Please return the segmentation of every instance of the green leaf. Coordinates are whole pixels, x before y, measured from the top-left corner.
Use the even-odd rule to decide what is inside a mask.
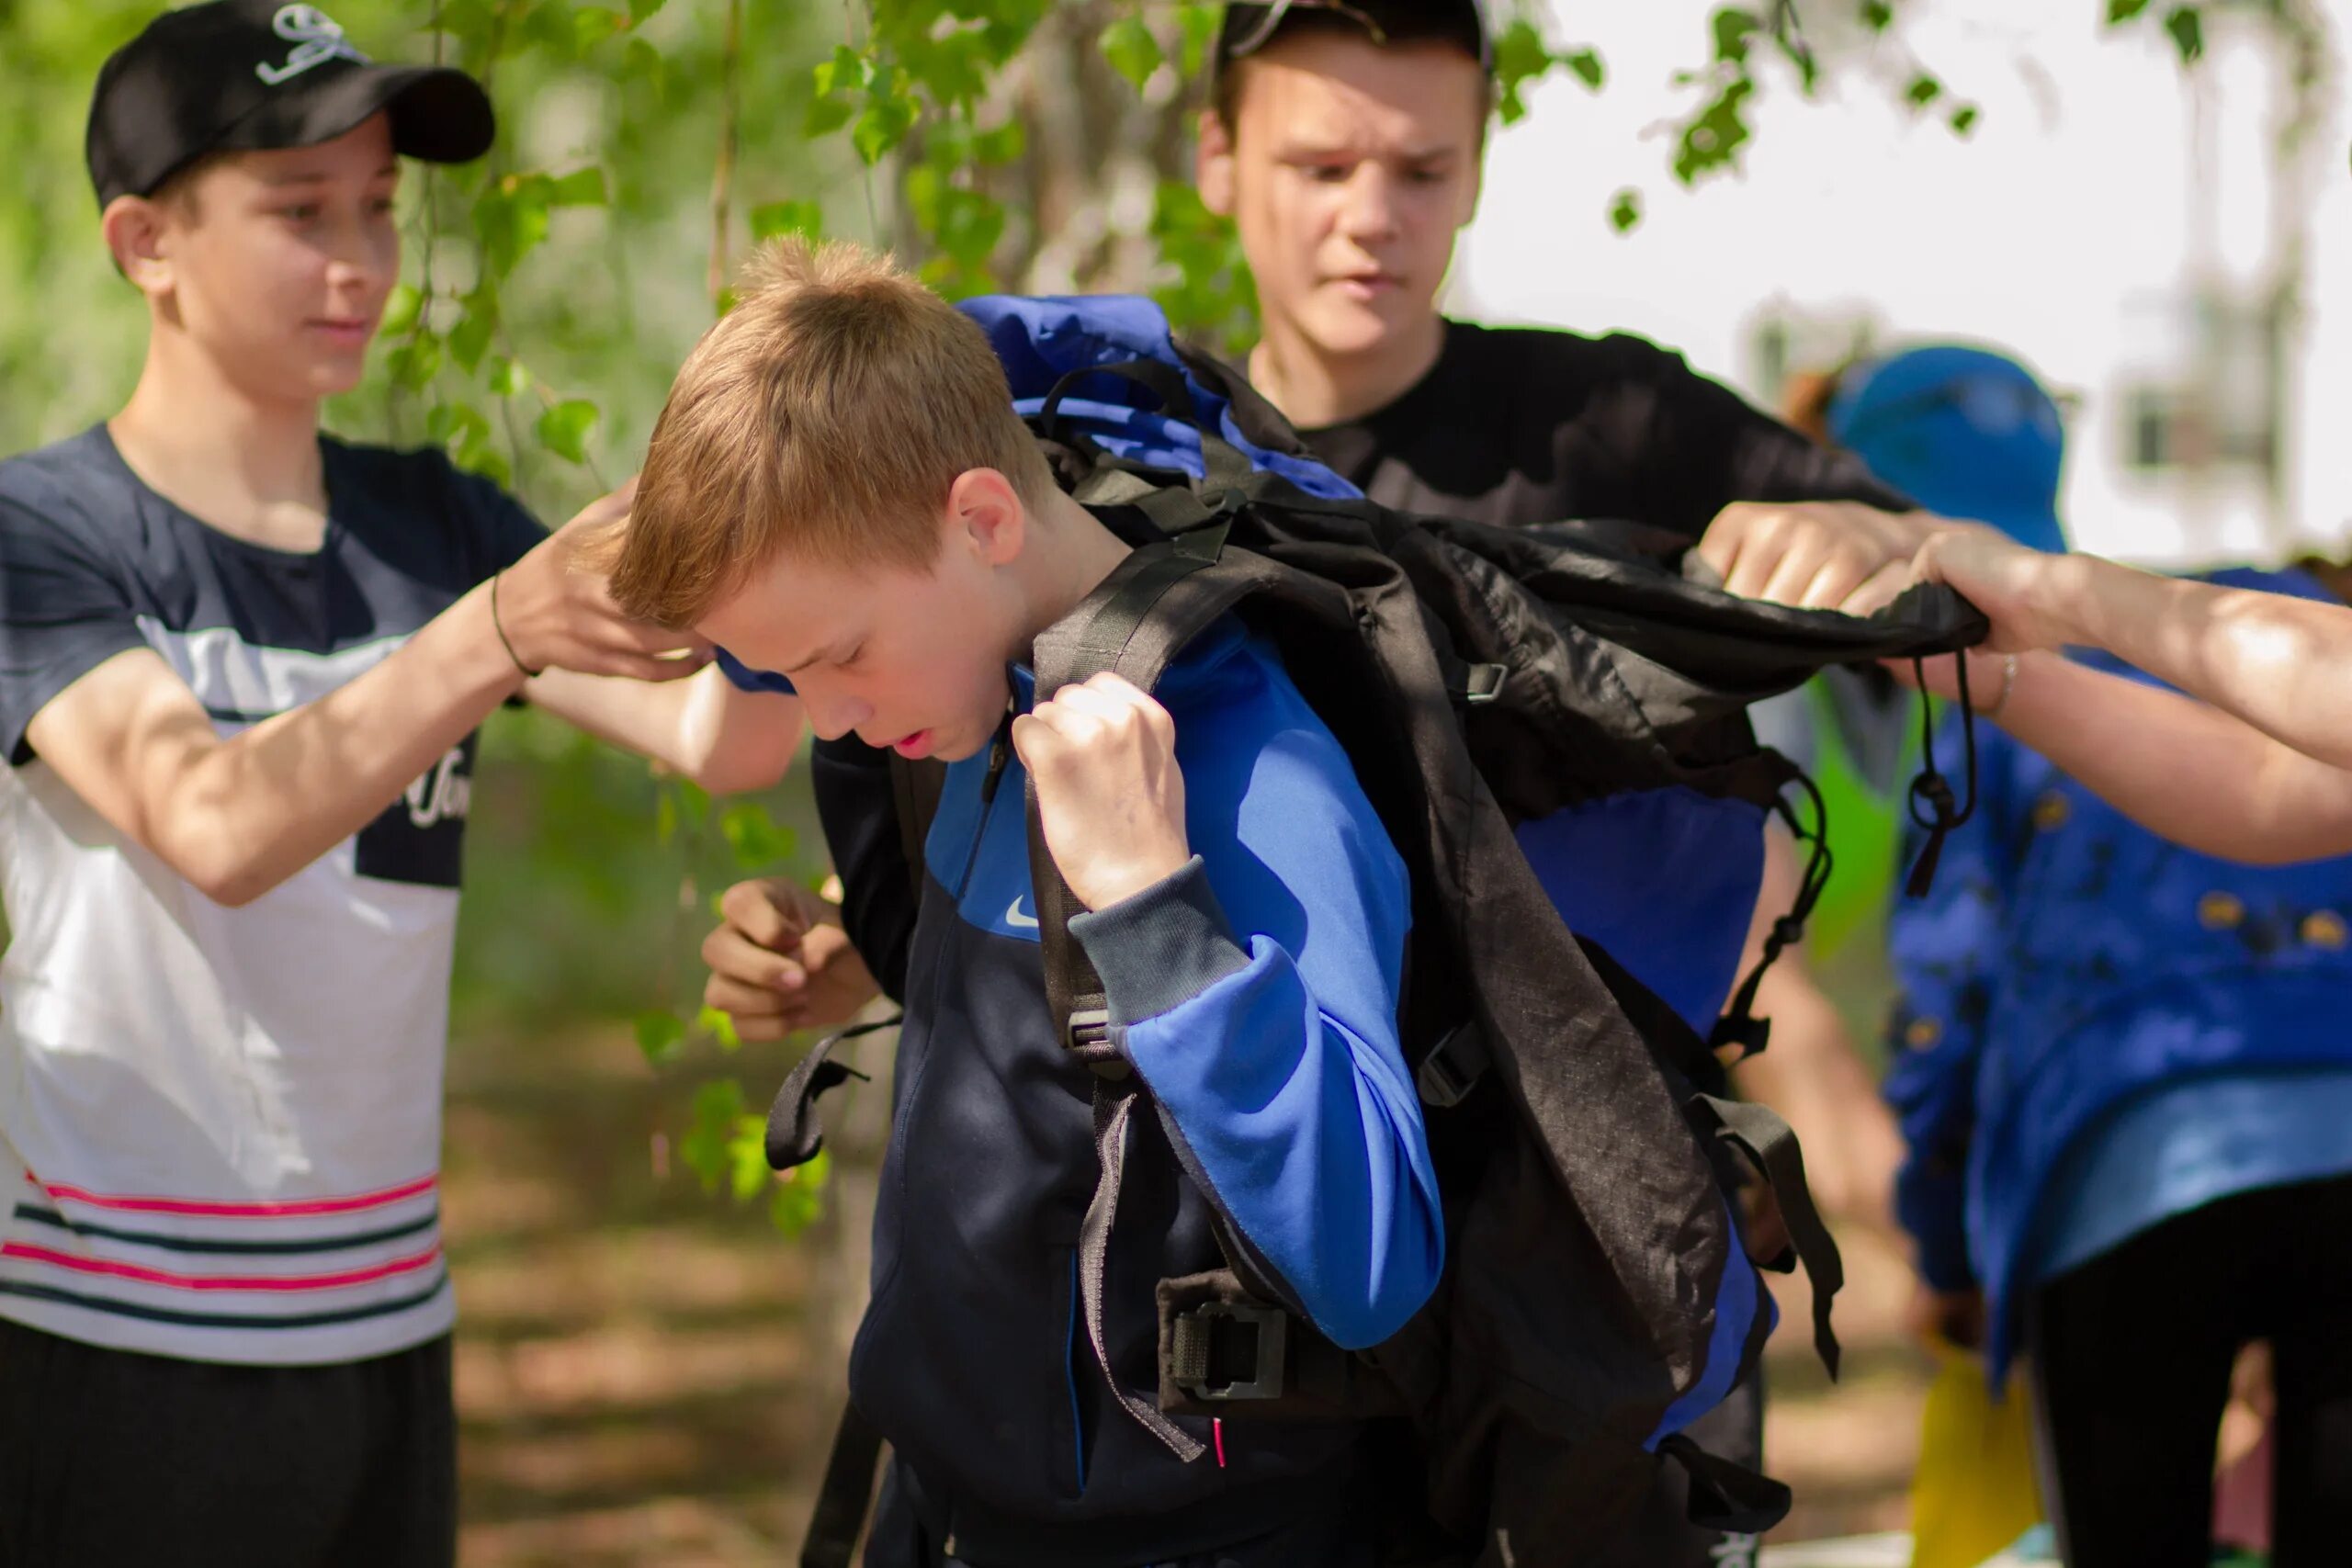
[[[1020,119],[1013,118],[992,130],[976,134],[972,140],[972,155],[978,163],[993,166],[1010,164],[1022,158],[1026,147],[1025,127]]]
[[[1893,6],[1886,0],[1864,0],[1860,8],[1860,18],[1871,31],[1883,32],[1893,22]]]
[[[1640,223],[1643,216],[1642,197],[1639,189],[1628,187],[1619,191],[1612,199],[1609,214],[1609,220],[1614,231],[1622,234],[1630,231]]]
[[[1744,105],[1754,91],[1754,81],[1742,75],[1728,83],[1708,107],[1685,125],[1672,168],[1679,182],[1690,186],[1707,175],[1736,164],[1737,152],[1749,140],[1750,132],[1744,119]]]
[[[822,233],[822,214],[820,203],[813,200],[787,200],[763,204],[753,208],[749,215],[750,232],[756,243],[787,233],[801,234],[814,240]]]
[[[656,842],[666,846],[673,840],[679,826],[679,806],[673,792],[664,791],[656,799]]]
[[[592,165],[557,178],[552,182],[548,197],[549,205],[560,207],[601,206],[607,204],[608,197],[605,176],[602,168]]]
[[[1949,125],[1954,134],[1964,138],[1970,134],[1982,116],[1979,107],[1972,104],[1964,104],[1954,109],[1949,118]]]
[[[1182,74],[1188,78],[1199,77],[1208,59],[1208,52],[1220,28],[1222,6],[1185,3],[1177,6],[1177,17],[1182,37],[1180,62]]]
[[[1944,90],[1942,85],[1931,75],[1923,73],[1915,76],[1906,87],[1905,94],[1905,100],[1915,108],[1925,108],[1941,96]]]
[[[788,1238],[799,1236],[822,1216],[822,1196],[830,1185],[831,1152],[821,1149],[810,1161],[782,1175],[770,1200],[769,1216],[775,1229]]]
[[[494,395],[509,398],[519,396],[528,391],[533,383],[530,372],[517,360],[502,357],[492,360],[487,384]]]
[[[775,1182],[776,1176],[768,1164],[765,1152],[765,1119],[748,1115],[739,1118],[728,1144],[732,1195],[739,1203],[751,1201]]]
[[[1525,17],[1519,17],[1502,32],[1494,43],[1494,70],[1498,114],[1504,125],[1516,124],[1527,113],[1521,89],[1547,73],[1555,62],[1539,29]]]
[[[622,80],[642,80],[650,86],[657,100],[666,98],[669,75],[667,64],[660,51],[646,39],[639,37],[631,39],[624,51],[618,74]]]
[[[458,446],[487,439],[490,433],[490,420],[478,409],[460,400],[437,404],[427,415],[425,428],[428,440],[445,446]]]
[[[494,310],[474,310],[469,311],[454,325],[447,337],[450,356],[469,374],[473,373],[479,367],[491,344],[498,323]]]
[[[812,71],[813,90],[820,98],[846,93],[868,86],[874,79],[875,68],[872,62],[846,44],[837,46],[831,58],[816,65]]]
[[[543,412],[537,424],[536,433],[540,443],[548,449],[574,464],[586,463],[586,441],[600,414],[596,405],[585,400],[572,399],[559,402]]]
[[[854,112],[853,106],[845,100],[831,97],[819,97],[811,100],[804,118],[803,135],[812,140],[834,133],[850,123]]]
[[[1762,20],[1755,12],[1737,6],[1724,6],[1715,12],[1710,21],[1715,58],[1720,62],[1737,64],[1746,62],[1748,57],[1750,37],[1763,28]]]
[[[2192,5],[2174,7],[2165,17],[2164,27],[2175,42],[2184,64],[2193,64],[2202,57],[2205,47],[2199,9]]]
[[[1115,71],[1139,93],[1165,59],[1158,39],[1138,17],[1122,17],[1104,29],[1100,41],[1101,51]]]
[[[574,13],[571,44],[574,54],[584,55],[597,45],[629,28],[632,24],[630,16],[627,12],[589,6]]]
[[[879,82],[870,90],[865,109],[859,115],[852,130],[853,144],[862,160],[870,166],[899,143],[913,127],[917,108],[899,74],[894,71],[887,82]]]
[[[395,287],[387,299],[379,329],[379,336],[393,337],[408,333],[415,327],[422,314],[424,297],[415,286],[404,283]]]
[[[553,183],[543,175],[509,175],[477,199],[474,210],[476,232],[483,249],[485,262],[493,276],[510,275],[522,259],[548,237],[549,222],[548,197]]]
[[[439,442],[442,446],[467,446],[489,440],[489,415],[469,402],[444,402],[425,415],[425,440]]]
[[[641,25],[662,9],[666,0],[628,0],[628,17],[631,26]]]
[[[577,37],[571,7],[561,0],[542,0],[526,9],[520,5],[508,6],[508,10],[520,16],[520,33],[523,39],[561,58],[571,58],[578,53]]]
[[[730,1015],[717,1008],[707,1005],[700,1010],[696,1019],[696,1028],[711,1036],[721,1050],[731,1054],[741,1049],[742,1042]]]
[[[2110,26],[2128,21],[2139,16],[2146,10],[2151,0],[2109,0],[2107,10],[2107,21]]]
[[[486,425],[479,434],[469,433],[451,455],[452,459],[460,469],[481,476],[503,488],[511,489],[513,485],[512,465],[506,454],[493,441]]]
[[[676,1055],[684,1039],[684,1028],[674,1014],[665,1010],[648,1010],[637,1014],[633,1021],[635,1038],[639,1047],[650,1064],[659,1066]]]
[[[707,1191],[716,1192],[721,1182],[729,1179],[736,1164],[733,1147],[738,1138],[740,1122],[746,1118],[746,1103],[740,1082],[730,1078],[708,1081],[698,1088],[692,1101],[693,1124],[677,1146],[682,1159],[698,1177]]]
[[[386,359],[387,372],[395,386],[413,391],[424,389],[436,375],[443,361],[443,348],[440,339],[428,333],[421,333],[391,349]]]
[[[719,818],[720,832],[733,852],[738,865],[747,870],[762,869],[788,859],[796,848],[797,837],[789,829],[777,824],[764,807],[754,801],[733,801],[722,809]]]
[[[1561,62],[1591,90],[1598,92],[1604,86],[1605,79],[1603,62],[1598,52],[1588,48],[1564,57]]]

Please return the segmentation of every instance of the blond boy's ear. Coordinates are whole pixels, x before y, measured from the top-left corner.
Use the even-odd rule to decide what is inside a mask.
[[[1232,218],[1236,203],[1235,158],[1232,134],[1221,117],[1211,107],[1199,114],[1196,141],[1195,183],[1199,196],[1208,210],[1219,217]]]
[[[147,197],[125,195],[109,203],[101,217],[102,234],[120,274],[152,299],[170,290],[172,272],[165,247],[166,217],[159,203]]]

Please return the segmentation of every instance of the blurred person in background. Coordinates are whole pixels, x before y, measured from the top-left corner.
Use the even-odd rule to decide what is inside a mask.
[[[2020,1352],[2026,1359],[2043,1485],[2064,1561],[2077,1568],[2186,1568],[2210,1560],[2217,1435],[2243,1348],[2268,1339],[2277,1358],[2275,1533],[2280,1567],[2343,1561],[2336,1505],[2352,1496],[2352,1262],[2335,1242],[2352,1211],[2352,1035],[2339,1025],[2352,969],[2352,862],[2256,869],[2179,848],[2136,825],[2060,765],[2011,736],[1978,727],[1975,815],[1950,838],[1930,895],[1895,905],[1888,940],[1902,994],[1890,1030],[1887,1090],[1908,1143],[1896,1208],[1918,1247],[1922,1326],[1984,1353],[1994,1388]],[[2055,506],[2064,446],[2057,408],[2022,366],[1976,348],[1917,349],[1847,376],[1829,409],[1832,434],[1883,477],[1946,513],[1985,520],[2022,545],[2052,557],[2066,549]],[[2308,572],[2225,570],[2205,582],[2318,602],[2334,596]],[[1986,660],[1974,693],[1980,717],[2003,719],[2022,684],[2015,662]],[[2077,653],[2081,664],[2135,683],[2150,680],[2108,654]]]

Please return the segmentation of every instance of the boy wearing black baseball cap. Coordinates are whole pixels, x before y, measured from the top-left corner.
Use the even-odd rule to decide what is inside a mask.
[[[1479,200],[1485,140],[1494,104],[1492,44],[1476,0],[1283,0],[1224,8],[1209,106],[1199,118],[1197,182],[1206,206],[1235,220],[1261,306],[1262,336],[1247,363],[1250,381],[1295,423],[1317,455],[1380,502],[1403,510],[1520,526],[1577,517],[1634,520],[1693,539],[1736,592],[1833,607],[1881,572],[1902,576],[1928,525],[1852,458],[1823,449],[1690,369],[1679,355],[1634,337],[1485,328],[1442,316],[1437,303],[1457,236]],[[1680,1472],[1669,1469],[1634,1530],[1591,1560],[1649,1568],[1723,1568],[1754,1562],[1756,1539],[1699,1529],[1682,1519]],[[1747,1387],[1692,1429],[1708,1449],[1753,1466],[1760,1457],[1760,1393]],[[1715,862],[1662,871],[1657,885],[1689,888],[1690,897],[1755,897],[1756,870]]]
[[[0,1226],[0,1563],[441,1568],[456,1552],[449,1281],[438,1234],[439,1099],[461,843],[477,724],[519,694],[720,789],[764,784],[783,770],[799,729],[792,698],[735,693],[695,641],[628,621],[572,555],[627,501],[608,497],[550,538],[510,497],[441,456],[346,445],[319,433],[320,400],[356,385],[399,265],[392,207],[401,155],[463,162],[489,148],[494,118],[482,87],[458,71],[377,66],[311,5],[222,0],[160,16],[104,65],[92,106],[86,152],[111,258],[148,306],[152,338],[138,386],[112,421],[0,465],[0,824],[10,946],[0,974],[0,1145],[17,1183]]]

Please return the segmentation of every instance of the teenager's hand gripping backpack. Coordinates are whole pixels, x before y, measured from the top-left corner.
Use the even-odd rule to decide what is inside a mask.
[[[1579,890],[1537,874],[1521,844],[1542,840],[1552,861],[1636,832],[1705,845],[1752,840],[1796,770],[1753,741],[1743,708],[1835,664],[1950,651],[1982,638],[1984,621],[1946,590],[1917,590],[1871,621],[1733,600],[1660,564],[1673,542],[1630,525],[1570,524],[1519,530],[1391,513],[1330,474],[1234,371],[1172,344],[1158,310],[1140,299],[971,300],[1064,484],[1083,502],[1135,508],[1169,537],[1140,548],[1035,649],[1037,697],[1110,669],[1148,691],[1190,638],[1232,610],[1275,641],[1296,684],[1342,743],[1412,874],[1413,922],[1401,1022],[1444,1193],[1449,1259],[1438,1292],[1401,1333],[1366,1353],[1341,1352],[1295,1314],[1227,1237],[1227,1269],[1161,1284],[1158,1407],[1111,1382],[1133,1416],[1189,1461],[1200,1447],[1170,1416],[1264,1420],[1403,1416],[1424,1470],[1430,1562],[1571,1564],[1600,1545],[1647,1493],[1661,1452],[1691,1470],[1693,1514],[1735,1530],[1766,1529],[1787,1510],[1786,1488],[1699,1452],[1679,1432],[1751,1372],[1773,1316],[1733,1216],[1742,1176],[1768,1183],[1814,1286],[1815,1345],[1835,1373],[1828,1306],[1842,1279],[1837,1251],[1806,1194],[1793,1137],[1770,1111],[1724,1100],[1719,1058],[1660,990],[1683,989],[1695,964],[1704,994],[1724,996],[1751,910],[1657,887],[1623,953],[1579,938],[1567,922],[1589,892],[1622,904],[1623,887]],[[1104,1170],[1083,1233],[1081,1293],[1095,1323],[1129,1116],[1143,1089],[1105,1045],[1102,987],[1067,927],[1078,906],[1042,847],[1032,800],[1032,864],[1049,996],[1066,1043],[1094,1066]],[[872,1478],[874,1438],[846,1419],[803,1563],[846,1563]],[[771,1156],[786,1165],[814,1154],[813,1095],[842,1073],[820,1045],[788,1080],[771,1122]],[[899,771],[902,833],[918,864],[925,781]],[[1718,1042],[1758,1046],[1751,975]],[[1792,942],[1827,866],[1818,849],[1804,894],[1767,950]],[[1959,813],[1931,767],[1918,798],[1946,825]]]

